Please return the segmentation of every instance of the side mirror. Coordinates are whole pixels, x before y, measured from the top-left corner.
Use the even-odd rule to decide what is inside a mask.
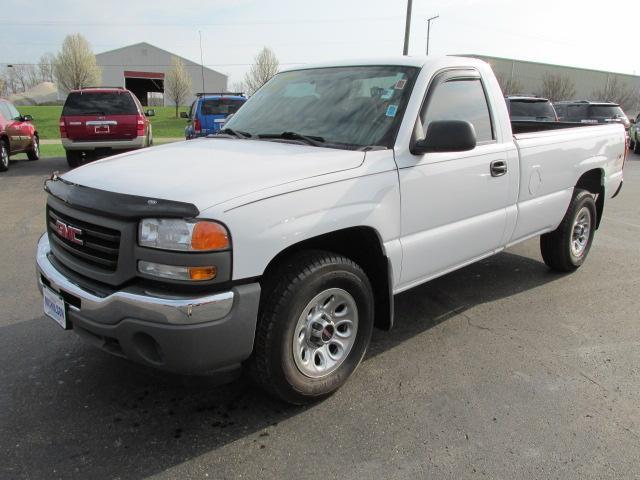
[[[155,115],[155,110],[153,109],[149,109],[145,111],[145,116],[150,117],[156,116]]]
[[[28,115],[22,115],[21,117],[21,121],[28,122],[34,121],[32,115],[26,114]]]
[[[183,111],[184,112],[180,112],[180,118],[186,119],[190,118],[189,117],[188,113]]]
[[[422,155],[432,152],[460,152],[472,150],[476,147],[476,137],[473,125],[469,121],[450,120],[432,121],[428,127],[426,137],[415,142],[410,149],[411,153],[415,155]]]
[[[633,118],[630,118],[629,121],[631,124],[635,124],[636,122],[637,121]]]

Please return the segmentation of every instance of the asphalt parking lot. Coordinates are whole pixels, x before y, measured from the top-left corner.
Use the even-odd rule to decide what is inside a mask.
[[[153,478],[453,478],[637,478],[640,467],[640,187],[640,156],[632,155],[625,166],[625,185],[619,197],[609,202],[587,263],[573,275],[552,274],[541,262],[537,239],[396,297],[396,328],[391,332],[376,332],[369,354],[350,382],[326,402],[307,408],[284,406],[242,380],[220,387],[210,379],[177,377],[141,367],[100,352],[44,317],[33,268],[35,244],[44,227],[44,177],[67,166],[63,159],[13,162],[9,171],[0,175],[0,266],[0,443],[2,479],[105,478],[132,479]]]

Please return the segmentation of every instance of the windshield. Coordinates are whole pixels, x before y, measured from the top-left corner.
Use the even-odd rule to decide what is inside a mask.
[[[63,109],[62,115],[68,116],[79,115],[130,115],[139,113],[136,106],[129,92],[72,92],[68,96]]]
[[[555,112],[550,102],[546,101],[516,100],[510,100],[510,111],[512,119],[521,118],[527,118],[556,120]]]
[[[277,135],[288,132],[322,139],[328,147],[347,148],[359,148],[369,146],[385,146],[391,148],[418,70],[412,67],[388,66],[367,66],[363,67],[334,67],[285,72],[278,74],[252,96],[243,107],[227,124],[227,128],[253,135]]]
[[[235,113],[245,102],[245,100],[223,98],[218,99],[206,99],[202,102],[201,111],[202,115],[227,115]]]

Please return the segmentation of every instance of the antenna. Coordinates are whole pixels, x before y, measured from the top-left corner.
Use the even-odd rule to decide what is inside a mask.
[[[199,35],[200,54],[201,60],[201,65],[202,85],[202,90],[204,93],[205,89],[205,82],[204,67],[203,58],[202,39],[202,35],[200,30],[198,31]]]

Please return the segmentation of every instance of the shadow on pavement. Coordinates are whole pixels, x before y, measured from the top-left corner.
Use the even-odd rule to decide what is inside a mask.
[[[52,172],[56,171],[63,173],[69,169],[65,158],[61,157],[53,157],[51,158],[43,158],[37,161],[29,161],[25,159],[10,160],[9,170],[5,172],[0,172],[0,177],[22,177],[43,176],[43,178],[48,178]]]
[[[71,333],[63,333],[49,320],[40,317],[0,328],[0,371],[2,382],[0,393],[0,448],[5,458],[0,467],[0,478],[106,478],[141,479],[240,439],[260,450],[279,422],[303,412],[304,408],[287,406],[271,398],[244,380],[218,387],[211,379],[174,376],[136,365],[94,349]],[[412,337],[474,306],[530,290],[560,277],[549,272],[541,262],[509,253],[504,253],[431,282],[396,297],[396,328],[390,332],[376,331],[367,359],[379,355]]]

